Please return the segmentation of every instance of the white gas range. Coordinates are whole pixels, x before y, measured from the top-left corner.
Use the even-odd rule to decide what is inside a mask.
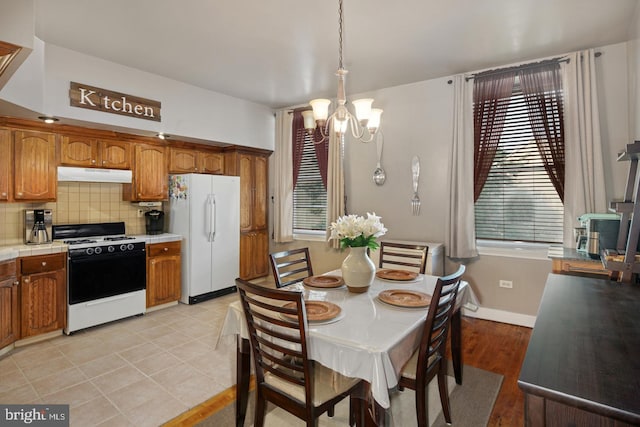
[[[69,334],[75,331],[131,316],[144,314],[146,310],[146,263],[145,240],[138,237],[125,235],[125,222],[111,223],[82,224],[72,225],[53,225],[53,238],[68,244],[67,292],[68,312],[65,333]]]

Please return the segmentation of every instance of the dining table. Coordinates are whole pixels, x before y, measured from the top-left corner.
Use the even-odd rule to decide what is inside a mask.
[[[378,407],[387,410],[390,406],[390,393],[397,387],[401,369],[419,346],[428,306],[409,307],[381,298],[380,293],[386,294],[403,291],[416,292],[432,295],[439,277],[418,273],[414,279],[390,280],[376,276],[368,290],[362,293],[350,292],[345,285],[329,288],[312,286],[299,282],[280,289],[304,292],[304,301],[327,301],[340,307],[340,313],[331,319],[308,324],[307,345],[309,358],[345,376],[363,379],[368,383],[371,396]],[[250,376],[250,346],[246,322],[239,298],[229,305],[220,333],[219,341],[228,336],[236,336],[237,349],[236,372],[237,387],[236,412],[236,426],[243,426],[248,400]],[[462,384],[463,375],[462,366],[461,308],[468,304],[477,307],[477,299],[468,283],[461,281],[451,322],[451,355],[456,383]],[[340,279],[340,269],[323,274]]]

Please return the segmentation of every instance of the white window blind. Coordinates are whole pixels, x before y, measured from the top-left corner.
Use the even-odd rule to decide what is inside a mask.
[[[327,196],[326,190],[323,185],[315,153],[314,145],[309,136],[305,134],[305,140],[302,160],[297,182],[294,191],[294,231],[326,231],[326,218]]]
[[[504,130],[487,180],[475,205],[476,237],[480,239],[558,243],[562,243],[563,229],[563,204],[546,172],[530,127],[523,95],[517,83],[512,94],[505,122]]]

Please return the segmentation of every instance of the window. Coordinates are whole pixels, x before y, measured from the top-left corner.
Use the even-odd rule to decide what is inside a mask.
[[[502,131],[488,175],[475,204],[476,238],[481,239],[558,243],[562,243],[563,231],[563,203],[550,178],[537,144],[530,123],[527,104],[518,78],[516,78],[508,105]],[[556,128],[563,115],[559,114],[547,114],[548,120],[554,120]],[[557,92],[552,95],[557,98]],[[558,109],[558,103],[553,108]]]
[[[326,221],[327,193],[321,177],[318,161],[316,157],[315,148],[310,136],[305,131],[304,144],[298,177],[294,189],[294,206],[293,210],[294,232],[298,233],[302,232],[319,231],[326,232]]]

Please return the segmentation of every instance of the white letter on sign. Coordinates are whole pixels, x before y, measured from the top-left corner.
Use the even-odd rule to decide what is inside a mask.
[[[90,96],[95,93],[95,91],[87,90],[83,88],[80,88],[81,95],[80,104],[85,104],[87,103],[94,107],[97,105],[93,103],[89,97]]]

